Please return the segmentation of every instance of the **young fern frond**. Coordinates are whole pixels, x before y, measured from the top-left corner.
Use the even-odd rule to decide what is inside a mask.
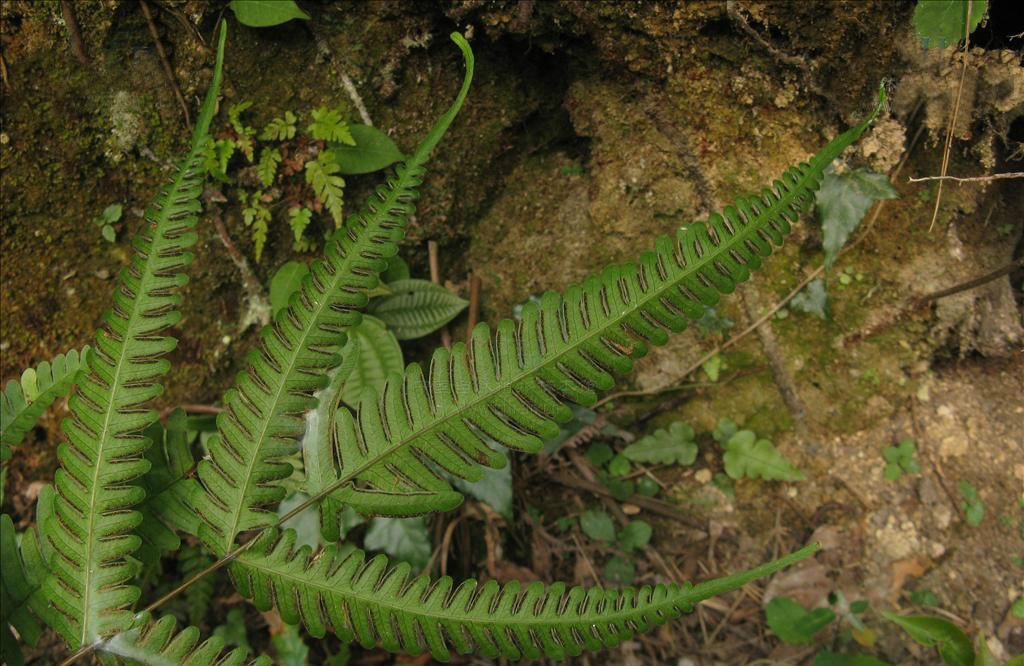
[[[380,399],[364,397],[354,419],[346,409],[337,412],[331,455],[321,456],[337,463],[331,498],[368,514],[406,516],[450,509],[461,500],[440,471],[475,482],[481,475],[480,465],[501,467],[505,458],[486,444],[492,440],[519,451],[536,452],[571,416],[568,401],[587,406],[597,401],[597,391],[612,387],[614,375],[626,373],[651,344],[665,344],[668,331],[680,331],[748,277],[784,238],[801,212],[810,206],[826,167],[869,126],[884,102],[884,91],[880,91],[878,107],[868,118],[832,141],[808,163],[793,167],[760,194],[740,198],[721,215],[713,214],[707,223],[682,227],[674,238],[664,237],[635,264],[614,265],[559,294],[548,291],[538,304],[524,305],[520,322],[502,321],[493,340],[486,324],[477,325],[468,344],[435,351],[426,378],[418,365],[410,365],[403,376],[393,376],[384,386]]]
[[[78,371],[89,350],[88,345],[80,351],[72,350],[64,354],[59,354],[50,362],[44,361],[35,368],[26,370],[19,380],[10,380],[0,395],[0,461],[6,461],[11,455],[10,448],[18,445],[26,433],[33,428],[38,420],[54,401],[69,394],[75,383]]]
[[[145,492],[132,482],[146,472],[144,428],[156,419],[156,413],[145,405],[163,391],[158,381],[170,365],[161,357],[175,347],[176,340],[161,333],[178,321],[179,288],[188,280],[182,271],[192,260],[187,250],[194,242],[202,179],[201,164],[220,84],[226,32],[222,24],[214,77],[195,128],[190,147],[170,185],[165,186],[145,216],[146,224],[133,242],[135,253],[129,265],[121,271],[112,309],[104,313],[105,324],[83,366],[77,391],[70,401],[72,416],[62,424],[67,441],[57,448],[61,465],[56,474],[55,520],[46,534],[56,552],[51,561],[52,574],[43,585],[46,599],[55,611],[46,615],[65,640],[75,649],[131,627],[131,607],[140,592],[131,582],[134,569],[127,557],[139,546],[139,538],[132,533],[142,516],[131,508],[141,501]]]
[[[367,205],[328,240],[324,258],[314,263],[300,290],[292,297],[289,307],[280,311],[272,324],[262,330],[259,346],[248,358],[248,366],[225,397],[225,410],[218,418],[218,435],[209,442],[210,459],[202,461],[197,472],[206,493],[194,503],[205,522],[200,529],[201,539],[220,557],[229,551],[239,533],[275,524],[276,516],[270,509],[284,497],[285,490],[280,483],[293,469],[280,459],[293,453],[304,430],[303,414],[316,405],[313,394],[325,385],[325,373],[340,363],[338,352],[345,341],[345,329],[360,323],[358,309],[364,306],[388,258],[395,254],[417,197],[427,159],[461,107],[472,79],[473,56],[462,35],[452,34],[452,38],[464,53],[466,74],[458,97],[409,159],[376,192]]]
[[[330,545],[314,556],[307,545],[296,550],[294,530],[271,531],[260,537],[258,543],[231,565],[230,572],[238,591],[263,611],[276,607],[283,620],[292,624],[302,622],[313,637],[322,637],[328,629],[347,642],[355,640],[368,649],[378,645],[390,651],[418,655],[428,650],[437,661],[449,661],[452,652],[515,659],[562,658],[617,645],[638,633],[689,612],[697,602],[737,588],[813,554],[816,545],[755,569],[698,586],[671,584],[637,589],[567,588],[562,582],[547,586],[539,582],[521,586],[517,581],[500,586],[495,580],[482,585],[470,579],[455,588],[451,578],[411,577],[408,563],[391,566],[384,555],[369,560],[355,547]]]
[[[176,632],[176,619],[172,616],[164,616],[157,620],[138,622],[138,626],[106,641],[97,648],[103,653],[116,656],[142,666],[271,666],[272,662],[265,656],[254,659],[249,658],[246,649],[239,647],[226,651],[224,639],[216,636],[200,641],[200,632],[195,626]]]

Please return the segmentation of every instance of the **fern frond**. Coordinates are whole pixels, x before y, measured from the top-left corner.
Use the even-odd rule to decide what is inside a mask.
[[[264,187],[270,187],[276,176],[277,165],[281,162],[282,158],[280,151],[276,148],[263,148],[260,154],[257,170],[260,180]]]
[[[263,130],[259,136],[260,140],[289,140],[295,137],[297,117],[290,111],[286,111],[283,118],[274,118]]]
[[[127,557],[139,546],[139,538],[132,533],[142,516],[131,508],[141,501],[145,492],[132,482],[147,471],[149,464],[142,456],[148,444],[141,431],[156,419],[156,413],[145,405],[163,390],[158,381],[170,365],[162,356],[175,347],[175,339],[160,334],[179,320],[177,290],[188,280],[182,271],[192,259],[186,249],[197,240],[194,231],[202,182],[202,161],[221,77],[225,35],[223,24],[213,79],[194,131],[190,147],[171,183],[164,188],[146,214],[147,223],[134,240],[135,253],[129,265],[121,271],[112,309],[104,314],[105,327],[97,334],[95,347],[87,354],[76,394],[69,400],[72,416],[62,424],[67,440],[57,448],[61,465],[56,474],[55,521],[46,534],[55,550],[51,576],[44,584],[45,597],[54,609],[55,628],[74,649],[132,626],[131,607],[140,591],[130,583],[134,568]]]
[[[253,660],[249,658],[246,650],[242,648],[226,650],[224,640],[216,635],[200,642],[200,631],[193,626],[176,633],[176,620],[171,616],[164,616],[158,620],[146,622],[142,626],[117,635],[101,644],[97,649],[103,654],[113,655],[142,666],[271,666],[270,658],[263,656]]]
[[[18,445],[26,433],[33,428],[38,420],[54,401],[67,395],[74,386],[78,371],[89,350],[87,345],[82,351],[72,350],[64,354],[59,354],[50,362],[44,361],[35,368],[25,369],[19,381],[10,380],[0,395],[0,462],[10,458],[10,448]]]
[[[312,111],[312,121],[307,130],[314,139],[327,141],[338,142],[352,146],[356,145],[347,123],[343,121],[339,111],[322,107]]]
[[[249,357],[247,366],[225,398],[225,410],[218,418],[218,433],[209,443],[210,459],[199,463],[199,478],[206,492],[196,506],[204,521],[200,531],[202,540],[221,557],[228,552],[240,532],[266,527],[276,522],[276,515],[267,509],[284,498],[283,479],[289,476],[293,468],[282,459],[294,453],[305,426],[302,415],[317,404],[312,394],[325,385],[324,373],[339,364],[338,351],[345,342],[345,330],[361,321],[357,310],[367,303],[367,292],[375,286],[388,258],[395,254],[407,219],[411,216],[428,157],[453,120],[465,98],[472,77],[473,61],[469,46],[460,35],[453,35],[466,60],[466,75],[458,96],[408,161],[397,167],[395,175],[376,191],[367,206],[327,241],[324,258],[315,262],[287,309],[279,311],[273,323],[262,330],[259,346]]]
[[[737,287],[781,243],[800,213],[812,204],[826,167],[866,129],[879,109],[866,120],[832,141],[808,163],[792,168],[758,195],[744,197],[706,222],[681,228],[674,238],[664,237],[635,264],[614,265],[559,294],[551,292],[522,308],[521,322],[502,321],[493,339],[485,322],[476,327],[468,344],[435,351],[426,378],[417,364],[385,384],[380,397],[364,397],[355,418],[342,411],[337,412],[334,456],[338,464],[335,498],[363,513],[403,516],[452,509],[452,488],[441,471],[472,481],[480,480],[481,466],[502,467],[506,458],[487,445],[492,440],[519,451],[536,452],[572,415],[567,403],[589,406],[597,400],[597,392],[612,387],[614,375],[627,373],[650,345],[665,344],[668,331],[678,332]]]
[[[355,547],[331,545],[315,555],[305,546],[296,550],[294,530],[272,531],[260,537],[258,542],[231,565],[230,572],[238,591],[263,611],[275,606],[286,623],[304,623],[311,636],[322,637],[329,629],[346,642],[354,640],[368,648],[378,645],[390,651],[418,655],[427,651],[438,661],[449,661],[452,652],[515,659],[562,658],[617,645],[635,634],[691,611],[696,602],[730,591],[811,555],[818,547],[812,546],[752,570],[699,585],[658,585],[654,587],[612,589],[572,587],[559,583],[548,586],[538,582],[529,585],[465,582],[455,588],[451,578],[411,577],[409,564],[390,565],[385,555],[369,559]]]
[[[305,163],[305,174],[306,180],[313,188],[317,198],[329,211],[336,226],[340,227],[342,222],[343,196],[345,181],[341,176],[335,174],[341,169],[335,162],[323,158],[323,154],[317,159]]]

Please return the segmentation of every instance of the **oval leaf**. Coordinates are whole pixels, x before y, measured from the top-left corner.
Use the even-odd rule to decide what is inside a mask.
[[[385,133],[371,126],[360,124],[349,124],[348,129],[355,145],[348,145],[337,143],[331,145],[330,154],[340,168],[340,173],[346,175],[355,175],[376,172],[404,159],[404,155],[392,139]]]
[[[377,299],[371,305],[368,311],[386,323],[399,341],[422,337],[440,328],[449,322],[469,304],[443,287],[424,280],[411,279],[394,281],[388,285],[392,291],[390,295]]]
[[[938,649],[941,658],[947,666],[971,666],[975,657],[971,641],[961,629],[947,620],[941,618],[928,616],[901,616],[887,612],[883,612],[884,617],[898,625],[915,641],[922,645]]]
[[[589,510],[582,513],[580,517],[580,525],[585,534],[590,538],[611,543],[615,538],[615,529],[613,521],[610,515],[603,511],[593,510]]]
[[[301,10],[293,0],[232,0],[229,4],[239,22],[250,27],[269,27],[281,24],[293,19],[300,19],[309,20],[310,16]]]
[[[404,362],[401,349],[394,335],[387,330],[383,322],[373,317],[364,316],[361,323],[349,330],[349,341],[342,353],[342,357],[353,352],[351,345],[358,345],[358,362],[345,383],[342,393],[344,402],[352,406],[356,405],[366,389],[371,388],[380,391],[389,374],[403,372]]]

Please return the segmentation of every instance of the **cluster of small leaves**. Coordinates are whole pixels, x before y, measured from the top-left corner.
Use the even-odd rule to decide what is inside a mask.
[[[891,481],[899,480],[905,474],[915,474],[920,472],[920,466],[915,457],[916,449],[916,442],[912,439],[903,439],[898,444],[883,449],[883,457],[886,463],[883,474],[885,479]]]
[[[269,237],[270,227],[278,209],[291,231],[294,251],[306,252],[316,247],[308,232],[321,211],[326,210],[335,230],[343,224],[345,175],[368,173],[382,169],[404,158],[403,154],[386,134],[372,127],[347,123],[340,110],[323,107],[312,110],[303,136],[299,131],[299,116],[289,110],[271,120],[259,130],[248,124],[245,116],[253,107],[252,101],[243,101],[228,108],[228,126],[217,139],[211,139],[206,148],[204,166],[208,173],[223,184],[235,187],[243,210],[243,221],[250,230],[256,261],[260,260]],[[301,171],[303,178],[294,178]]]
[[[114,225],[119,222],[122,216],[122,205],[115,203],[106,207],[99,217],[95,218],[94,222],[101,230],[101,234],[105,240],[111,243],[115,242],[116,238],[116,232]]]
[[[978,527],[983,521],[985,513],[985,506],[976,488],[969,482],[962,480],[958,482],[958,489],[962,499],[961,506],[968,524],[973,527]]]
[[[582,512],[579,517],[580,529],[590,538],[616,548],[624,555],[614,555],[603,565],[602,574],[606,581],[614,584],[627,585],[632,584],[636,573],[635,564],[628,556],[648,545],[654,531],[648,522],[641,520],[632,520],[625,524],[621,530],[616,530],[614,521],[608,513],[602,510],[593,509]]]
[[[764,438],[760,438],[751,430],[741,429],[732,421],[726,418],[721,418],[712,436],[725,449],[723,458],[726,474],[733,480],[745,478],[786,481],[797,481],[805,479],[805,475],[782,456],[770,441]]]

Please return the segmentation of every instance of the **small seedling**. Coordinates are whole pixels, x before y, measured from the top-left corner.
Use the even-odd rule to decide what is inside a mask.
[[[783,642],[793,645],[802,645],[810,643],[816,634],[834,621],[837,615],[830,609],[818,608],[809,611],[800,604],[793,600],[785,597],[775,597],[765,607],[766,621],[769,627]]]
[[[722,418],[712,435],[726,449],[723,457],[726,474],[732,479],[748,478],[757,479],[791,481],[803,480],[806,476],[781,455],[769,440],[759,437],[751,430],[740,430],[733,421]]]
[[[967,523],[973,527],[978,527],[984,519],[985,507],[975,487],[967,481],[959,481],[958,488],[962,498],[961,508],[963,509]]]
[[[111,243],[115,242],[116,238],[116,232],[113,225],[120,221],[123,209],[121,204],[113,204],[106,207],[100,217],[94,218],[94,223],[101,228],[101,233],[104,239]]]
[[[920,472],[920,466],[915,458],[916,448],[916,442],[912,439],[904,439],[897,444],[886,448],[882,454],[885,461],[884,478],[889,481],[897,481],[905,474],[915,474]]]

